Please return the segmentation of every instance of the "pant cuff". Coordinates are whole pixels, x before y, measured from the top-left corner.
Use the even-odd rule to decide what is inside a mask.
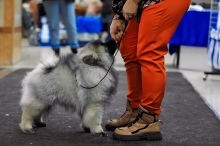
[[[69,46],[72,48],[76,48],[76,50],[79,46],[79,45],[74,43],[73,45],[73,43],[69,43]]]
[[[56,44],[56,45],[51,44],[51,47],[54,49],[59,49],[60,48],[60,44]]]
[[[132,108],[139,108],[139,103],[133,102],[128,100]]]
[[[140,104],[142,107],[149,111],[150,114],[154,114],[159,115],[161,112],[161,108],[154,108],[150,106],[145,106],[142,104]]]

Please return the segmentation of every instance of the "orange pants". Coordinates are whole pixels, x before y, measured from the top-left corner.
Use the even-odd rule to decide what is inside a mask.
[[[127,98],[133,108],[138,108],[140,104],[147,109],[150,113],[155,114],[160,114],[161,110],[161,105],[165,90],[166,82],[166,70],[164,64],[164,56],[168,51],[167,45],[176,29],[184,14],[187,10],[192,0],[164,0],[164,1],[154,5],[148,7],[144,9],[141,18],[140,23],[137,23],[136,20],[131,20],[128,25],[126,30],[125,35],[121,42],[120,51],[125,63],[127,77],[128,87],[128,91]]]

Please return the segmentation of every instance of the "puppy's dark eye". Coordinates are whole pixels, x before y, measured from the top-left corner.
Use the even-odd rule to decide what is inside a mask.
[[[88,55],[90,56],[86,56],[83,58],[83,62],[87,64],[92,66],[96,66],[101,65],[101,60],[99,59],[94,58],[92,55]]]

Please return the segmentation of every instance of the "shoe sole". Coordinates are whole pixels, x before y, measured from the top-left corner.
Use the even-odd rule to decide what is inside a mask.
[[[157,141],[162,140],[162,135],[159,131],[158,133],[150,133],[142,135],[121,135],[114,133],[112,135],[113,139],[117,140],[130,141],[135,141],[144,140],[153,141]]]

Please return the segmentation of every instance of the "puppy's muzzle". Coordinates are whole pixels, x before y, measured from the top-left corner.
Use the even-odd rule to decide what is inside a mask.
[[[113,56],[118,47],[118,44],[114,41],[116,40],[111,39],[104,43],[104,44],[107,48],[110,55]]]
[[[112,39],[108,40],[108,41],[104,43],[100,40],[96,40],[92,42],[91,43],[96,46],[97,46],[97,47],[101,45],[105,47],[106,47],[107,50],[110,56],[113,56],[118,47],[117,43]]]

